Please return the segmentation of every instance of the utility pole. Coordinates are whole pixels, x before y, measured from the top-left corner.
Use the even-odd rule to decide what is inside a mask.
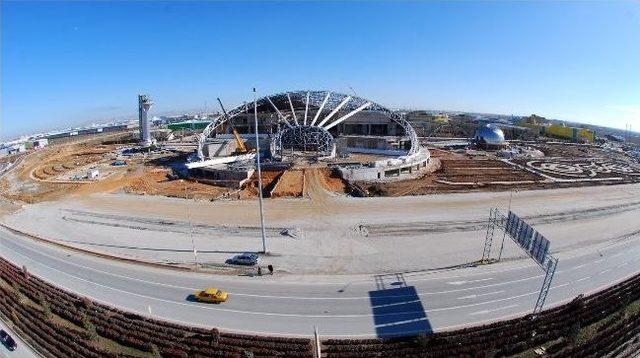
[[[256,89],[253,87],[254,111],[255,137],[258,179],[259,208],[260,214],[261,231],[262,241],[262,253],[266,253],[266,239],[264,222],[263,201],[262,185],[261,172],[261,159],[259,142],[258,133],[258,123],[257,108]]]

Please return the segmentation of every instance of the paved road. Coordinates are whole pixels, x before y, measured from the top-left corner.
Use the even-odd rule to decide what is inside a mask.
[[[393,198],[352,198],[329,195],[316,185],[309,185],[311,199],[279,199],[266,201],[267,245],[270,256],[263,261],[290,273],[323,274],[356,274],[418,270],[446,267],[478,260],[479,252],[477,241],[485,235],[484,227],[490,207],[496,206],[506,210],[510,196],[508,192],[484,192]],[[262,249],[257,214],[257,202],[252,200],[196,202],[164,197],[109,194],[27,205],[16,213],[2,217],[2,222],[23,231],[86,249],[148,261],[193,263],[192,242],[197,248],[199,262],[214,265],[223,263],[231,254]],[[514,194],[512,208],[552,241],[554,250],[563,252],[636,234],[640,229],[640,184],[525,191]],[[282,228],[296,228],[297,238],[280,235]],[[520,250],[507,250],[504,255],[509,258],[521,256]],[[423,260],[407,260],[408,257],[421,257]],[[319,179],[313,175],[306,180]]]
[[[32,273],[58,285],[91,298],[144,314],[195,325],[216,326],[235,331],[295,335],[312,335],[314,325],[318,325],[320,334],[334,336],[353,335],[374,336],[428,330],[443,330],[528,313],[533,309],[544,274],[532,261],[522,260],[473,268],[434,272],[378,276],[317,276],[229,277],[170,271],[108,261],[75,253],[71,253],[0,231],[0,255],[19,265],[26,265]],[[636,235],[609,243],[561,254],[559,267],[547,303],[553,305],[571,299],[581,293],[597,290],[640,271],[640,236]],[[207,305],[189,301],[187,296],[195,290],[207,286],[217,286],[230,291],[230,301],[221,305]]]
[[[0,358],[34,358],[39,357],[21,340],[19,336],[15,334],[15,331],[9,328],[4,322],[0,320],[0,328],[8,332],[17,343],[17,349],[13,352],[8,350],[5,346],[0,344]]]

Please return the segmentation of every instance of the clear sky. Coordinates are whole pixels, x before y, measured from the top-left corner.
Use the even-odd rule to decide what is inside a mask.
[[[251,98],[251,88],[256,85],[261,95],[291,89],[328,89],[351,93],[350,87],[362,96],[388,106],[517,114],[536,113],[548,117],[624,128],[627,123],[640,130],[640,2],[614,2],[392,2],[172,2],[2,2],[1,47],[1,137],[95,121],[137,115],[137,93],[148,93],[156,103],[152,111],[158,113],[202,109],[206,100],[211,108],[219,95],[230,107]]]

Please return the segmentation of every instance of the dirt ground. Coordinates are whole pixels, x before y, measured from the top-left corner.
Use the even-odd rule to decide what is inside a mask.
[[[316,169],[311,169],[316,171],[320,177],[320,181],[325,189],[330,192],[342,194],[346,194],[348,191],[348,187],[346,182],[340,177],[338,173],[334,173],[328,168],[320,168]]]
[[[278,170],[264,170],[261,172],[262,176],[263,197],[269,197],[271,191],[275,186],[278,180],[284,171]],[[258,179],[257,172],[254,172],[249,182],[245,186],[241,193],[241,198],[245,199],[250,198],[254,198],[258,196]]]
[[[536,146],[536,148],[541,150],[545,155],[547,157],[555,157],[578,158],[588,158],[596,156],[600,156],[607,153],[600,148],[580,145],[572,145],[563,143],[561,144],[546,143]]]
[[[477,191],[494,191],[511,190],[511,188],[526,189],[555,187],[553,184],[547,184],[540,182],[543,178],[533,174],[516,168],[499,160],[484,158],[472,158],[460,156],[454,152],[432,159],[440,161],[440,168],[433,173],[427,174],[420,178],[394,182],[370,184],[364,183],[356,183],[371,196],[386,196],[395,197],[400,196],[423,195]],[[531,181],[531,183],[507,184],[510,182],[517,183],[521,181]],[[496,184],[492,182],[505,182],[505,184]]]
[[[262,175],[263,193],[264,197],[278,198],[285,197],[296,197],[307,196],[308,185],[316,185],[315,181],[311,184],[304,178],[309,175],[317,175],[319,179],[318,183],[324,189],[331,193],[344,194],[348,192],[347,187],[347,183],[338,175],[326,167],[308,167],[308,168],[280,171],[263,171]],[[241,192],[240,199],[246,199],[255,198],[258,194],[257,189],[258,185],[257,174],[255,172],[251,179],[245,186]]]
[[[437,177],[442,180],[455,183],[482,183],[502,181],[510,182],[525,181],[532,181],[541,180],[542,178],[529,172],[520,169],[496,159],[484,158],[468,158],[464,159],[441,159],[441,168],[437,173]]]
[[[233,191],[229,188],[218,187],[194,181],[176,180],[171,177],[171,171],[165,164],[164,158],[147,158],[143,155],[126,159],[126,166],[114,167],[109,164],[117,157],[116,151],[125,147],[117,143],[117,136],[109,135],[101,137],[54,145],[39,151],[32,152],[25,156],[19,164],[0,179],[0,189],[4,197],[10,200],[30,203],[57,200],[69,195],[78,196],[100,193],[122,192],[145,195],[159,195],[173,197],[184,197],[200,199],[213,199]],[[63,179],[76,171],[80,172],[86,168],[100,165],[108,168],[114,173],[101,180],[93,181]]]
[[[220,198],[237,199],[254,199],[257,195],[258,180],[256,172],[242,189],[217,186],[192,180],[175,179],[170,168],[172,162],[185,159],[176,154],[157,154],[153,156],[139,155],[126,158],[124,166],[116,167],[110,164],[118,158],[117,151],[126,147],[110,136],[105,138],[94,137],[88,140],[63,143],[51,146],[42,150],[23,155],[18,164],[0,179],[0,189],[4,197],[12,201],[31,203],[57,200],[67,196],[84,196],[99,193],[123,193],[209,200]],[[345,182],[325,167],[314,167],[283,171],[279,170],[266,170],[262,172],[263,196],[276,198],[283,197],[300,197],[304,195],[305,189],[304,175],[306,170],[317,172],[321,186],[330,192],[345,194],[347,186]],[[99,168],[101,173],[109,171],[109,175],[99,180],[69,180],[78,173],[82,174],[91,167]]]
[[[232,191],[232,189],[228,188],[214,186],[189,180],[173,180],[169,178],[171,171],[167,169],[161,169],[145,167],[140,174],[128,178],[116,190],[121,188],[124,192],[129,193],[145,195],[158,195],[170,197],[191,198],[198,200],[212,200]]]
[[[304,178],[305,174],[304,169],[300,170],[286,170],[280,177],[277,183],[271,193],[271,198],[286,197],[300,197],[303,195],[304,187]]]
[[[32,203],[56,200],[71,195],[89,195],[97,193],[124,193],[213,200],[223,198],[240,200],[257,198],[257,173],[240,189],[212,185],[194,180],[181,180],[172,175],[170,167],[173,162],[184,160],[185,153],[169,153],[139,154],[127,158],[125,166],[119,167],[110,166],[117,157],[117,152],[128,144],[118,140],[118,135],[105,135],[54,145],[28,154],[11,157],[17,164],[0,179],[0,190],[4,197],[13,201]],[[491,154],[478,156],[430,147],[431,157],[439,163],[439,169],[420,178],[386,183],[355,183],[351,186],[324,165],[312,164],[301,165],[289,170],[264,170],[262,176],[264,197],[280,198],[308,196],[309,185],[319,185],[322,189],[332,193],[344,194],[352,191],[354,185],[371,196],[405,196],[472,191],[492,191],[592,185],[599,183],[550,183],[539,172],[523,170],[500,160]],[[539,143],[534,146],[545,153],[545,159],[559,158],[583,165],[581,161],[597,158],[612,158],[618,155],[593,146],[550,143]],[[95,181],[81,180],[71,180],[74,176],[81,175],[91,167],[99,167],[105,177]],[[511,162],[526,167],[527,160],[515,159]],[[314,179],[310,184],[304,177],[312,172]],[[640,174],[631,177],[626,183],[640,180]],[[616,174],[602,174],[598,173],[598,177]]]

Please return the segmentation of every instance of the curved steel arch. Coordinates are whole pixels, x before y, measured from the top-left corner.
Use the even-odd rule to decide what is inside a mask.
[[[275,113],[278,117],[278,122],[287,127],[308,126],[314,126],[327,130],[360,111],[379,112],[384,114],[392,121],[400,125],[411,140],[411,146],[406,156],[416,155],[420,150],[420,146],[416,133],[410,124],[401,113],[395,112],[375,102],[356,96],[347,95],[342,93],[314,90],[300,90],[289,92],[282,92],[266,96],[257,100],[258,111]],[[245,103],[230,110],[227,117],[221,115],[215,118],[203,131],[198,138],[197,156],[201,160],[205,160],[202,149],[207,138],[217,129],[230,119],[243,113],[250,113],[253,109],[253,103]]]

